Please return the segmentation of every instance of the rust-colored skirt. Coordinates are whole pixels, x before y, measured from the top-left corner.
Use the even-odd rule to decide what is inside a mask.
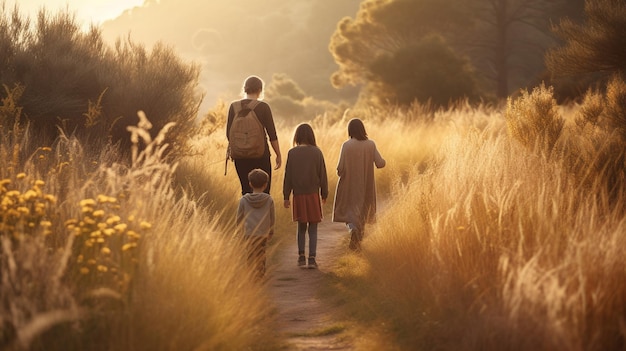
[[[307,222],[316,223],[321,222],[323,217],[322,212],[320,196],[316,192],[311,194],[299,194],[293,196],[292,211],[292,217],[293,221],[302,222]]]

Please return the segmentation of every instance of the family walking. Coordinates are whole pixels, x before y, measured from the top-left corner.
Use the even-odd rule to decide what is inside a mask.
[[[281,167],[282,159],[275,126],[270,106],[262,101],[263,81],[254,75],[244,80],[243,91],[244,99],[235,101],[229,107],[226,132],[229,143],[227,158],[233,160],[241,185],[241,196],[236,217],[237,223],[242,229],[247,246],[247,256],[260,278],[265,273],[265,252],[267,243],[274,233],[275,217],[274,202],[270,194],[272,170],[270,158],[270,144],[275,155],[275,171]],[[292,147],[288,152],[283,182],[283,206],[291,209],[293,221],[297,223],[298,266],[304,268],[317,268],[317,228],[323,217],[322,205],[326,203],[329,193],[325,161],[321,150],[317,145],[314,130],[309,124],[304,123],[297,126],[294,132]],[[338,181],[334,200],[332,221],[345,223],[350,235],[349,248],[356,251],[360,250],[366,224],[374,222],[376,211],[376,196],[374,168],[383,168],[386,163],[378,151],[374,142],[369,139],[363,123],[360,119],[351,119],[348,124],[347,130],[349,139],[342,144],[337,167]],[[308,233],[308,257],[306,253],[306,233]]]

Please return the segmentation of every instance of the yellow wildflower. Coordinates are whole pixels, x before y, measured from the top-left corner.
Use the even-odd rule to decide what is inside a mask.
[[[10,198],[7,196],[2,198],[1,205],[5,208],[14,204],[14,201]]]
[[[45,185],[45,181],[41,180],[36,180],[34,184],[35,186],[39,186],[40,187]]]
[[[92,206],[96,205],[96,203],[94,199],[88,198],[89,199],[84,199],[79,202],[79,204],[81,207],[88,206]]]
[[[52,204],[55,204],[56,202],[57,201],[55,196],[50,194],[46,194],[44,197],[44,200]]]
[[[30,210],[26,207],[21,206],[17,208],[17,211],[22,214],[28,215],[30,212]]]
[[[8,191],[6,194],[7,197],[18,197],[20,196],[20,192],[16,190],[11,190],[13,191]]]
[[[108,268],[106,266],[102,265],[98,265],[97,267],[98,271],[103,272],[107,272],[108,270]]]
[[[97,210],[93,212],[93,216],[97,218],[103,217],[105,213],[104,210]]]
[[[41,147],[41,150],[44,151],[50,151],[53,150],[49,147]]]
[[[101,253],[107,255],[111,253],[111,251],[108,247],[104,247],[101,249]]]
[[[115,229],[111,228],[107,228],[102,231],[106,236],[110,236],[114,234],[115,233]]]
[[[96,224],[95,220],[92,219],[88,217],[84,218],[84,223],[86,223],[88,225],[92,225]]]
[[[132,239],[139,239],[140,237],[140,235],[134,231],[132,230],[128,230],[127,232],[127,236]]]
[[[80,269],[80,273],[84,275],[88,274],[89,273],[89,269],[86,267],[81,267]]]
[[[78,220],[76,219],[69,219],[65,221],[64,225],[67,227],[71,226],[72,224],[72,226],[78,224]]]
[[[128,227],[127,224],[123,223],[121,223],[114,226],[114,229],[121,233],[125,231],[127,228]]]
[[[17,174],[16,177],[18,179],[24,179],[26,176],[26,174],[22,172],[22,173]]]
[[[117,202],[117,199],[115,197],[111,197],[101,194],[97,196],[97,199],[99,203],[113,203]]]
[[[94,259],[90,259],[86,262],[90,265],[94,265],[96,264],[96,260]]]
[[[52,223],[51,222],[46,220],[42,220],[41,222],[40,220],[40,226],[45,227],[51,227],[52,225]]]
[[[29,201],[32,199],[36,198],[38,196],[37,192],[31,189],[31,190],[26,191],[23,196],[24,200]]]
[[[146,229],[150,229],[152,227],[151,223],[144,221],[143,220],[140,224],[140,228],[146,230]]]
[[[127,251],[131,249],[136,247],[137,246],[136,243],[127,243],[122,246],[122,251]]]
[[[84,257],[82,254],[78,256],[77,259],[77,263],[82,263],[84,259]]]
[[[109,217],[106,221],[106,223],[109,225],[113,225],[121,221],[121,218],[119,216],[116,215]]]

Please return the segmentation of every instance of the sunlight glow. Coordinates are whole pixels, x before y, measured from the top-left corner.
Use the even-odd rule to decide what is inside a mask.
[[[88,28],[90,24],[101,25],[104,21],[116,18],[125,11],[144,4],[144,0],[19,0],[8,0],[6,3],[6,9],[12,9],[17,1],[20,12],[34,19],[40,9],[45,8],[55,14],[60,10],[68,9],[76,15],[77,22],[84,28]]]

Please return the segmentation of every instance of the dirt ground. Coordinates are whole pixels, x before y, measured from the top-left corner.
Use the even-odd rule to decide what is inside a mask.
[[[337,350],[353,350],[353,340],[346,330],[346,326],[329,303],[319,298],[319,290],[326,274],[330,271],[335,264],[340,253],[345,251],[347,229],[343,223],[334,223],[326,219],[318,225],[317,261],[319,269],[303,269],[297,266],[297,245],[295,235],[295,223],[293,233],[287,240],[274,254],[274,264],[269,273],[268,282],[270,291],[277,307],[277,314],[278,322],[285,340],[288,344],[286,349],[300,351]],[[307,255],[308,253],[308,236],[307,238]]]

